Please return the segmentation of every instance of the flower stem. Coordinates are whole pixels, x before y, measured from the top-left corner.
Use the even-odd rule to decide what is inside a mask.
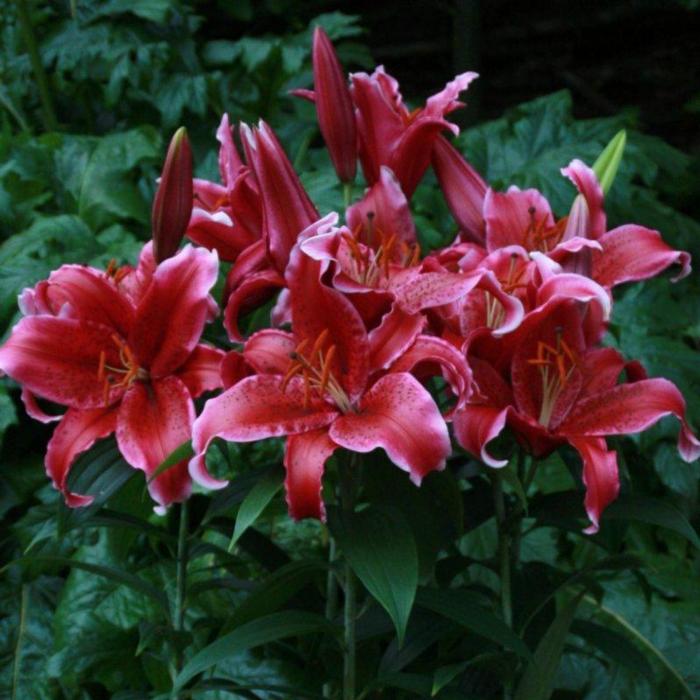
[[[338,587],[334,568],[334,563],[336,556],[336,546],[334,538],[330,534],[329,539],[329,549],[328,558],[329,566],[326,583],[326,597],[325,616],[328,621],[332,623],[336,615],[337,609]],[[332,687],[331,683],[327,682],[323,684],[323,698],[329,698],[332,696]]]
[[[346,563],[345,572],[344,630],[344,659],[343,682],[343,700],[355,700],[355,678],[356,656],[355,633],[356,603],[355,576],[349,563]]]
[[[344,182],[343,185],[343,196],[344,206],[345,210],[347,210],[352,200],[352,196],[353,184],[350,182]]]
[[[44,126],[47,131],[56,131],[58,127],[46,72],[42,63],[39,53],[28,7],[27,0],[16,0],[18,19],[21,31],[35,78],[42,108]]]
[[[356,586],[355,576],[349,563],[346,560],[344,576],[344,654],[343,677],[343,700],[355,700],[356,676],[356,637],[355,633],[356,615]],[[354,454],[350,454],[347,460],[343,461],[340,466],[340,500],[344,518],[350,518],[354,511],[355,470],[357,466]]]
[[[511,576],[510,537],[507,526],[502,476],[498,472],[494,472],[492,481],[495,513],[498,529],[498,554],[501,589],[501,607],[504,620],[508,626],[512,626]]]
[[[180,503],[179,520],[179,530],[178,537],[175,606],[173,624],[175,630],[179,631],[183,630],[185,610],[185,602],[187,582],[188,544],[187,540],[188,530],[188,511],[187,502]]]

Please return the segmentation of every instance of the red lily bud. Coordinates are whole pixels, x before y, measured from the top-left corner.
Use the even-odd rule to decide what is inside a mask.
[[[432,155],[432,164],[450,210],[467,240],[483,244],[485,236],[484,232],[485,226],[482,212],[484,199],[487,187],[484,181],[478,173],[444,137],[440,136],[436,139]]]
[[[191,148],[185,127],[181,127],[174,134],[170,143],[161,175],[160,182],[154,199],[152,211],[152,229],[153,245],[155,260],[159,263],[175,254],[184,235],[191,217],[193,202],[193,172]]]
[[[313,69],[316,107],[320,129],[326,144],[335,169],[341,182],[351,182],[355,179],[358,150],[354,110],[347,81],[337,55],[329,38],[321,27],[316,27],[313,38]]]

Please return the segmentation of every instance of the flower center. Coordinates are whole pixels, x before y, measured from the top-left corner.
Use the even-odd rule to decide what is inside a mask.
[[[308,408],[312,391],[322,400],[327,394],[343,414],[355,410],[347,394],[332,372],[332,365],[337,347],[333,344],[325,349],[329,335],[328,330],[324,330],[318,337],[308,352],[308,340],[302,340],[297,347],[290,355],[292,362],[282,384],[283,392],[294,376],[301,375],[304,381],[304,407]]]
[[[420,248],[418,244],[409,244],[404,241],[400,241],[395,233],[390,236],[385,236],[379,229],[373,229],[372,219],[368,216],[368,239],[370,245],[361,244],[356,237],[348,233],[342,234],[342,238],[348,246],[351,258],[350,263],[350,270],[346,270],[351,278],[368,287],[379,287],[386,283],[392,272],[391,265],[404,269],[416,265],[420,257]],[[375,248],[372,244],[375,234],[379,239],[379,243]]]
[[[525,232],[525,239],[527,250],[535,250],[546,253],[553,249],[560,242],[566,228],[567,221],[567,217],[558,220],[554,226],[547,226],[547,219],[546,215],[537,221],[535,207],[530,207],[528,211],[530,218],[530,222]]]
[[[139,366],[133,353],[126,343],[114,333],[112,340],[118,348],[121,366],[115,367],[106,363],[106,351],[101,351],[97,375],[98,381],[103,382],[103,393],[105,408],[108,404],[110,390],[114,388],[127,388],[137,381],[148,381],[149,375],[147,371]]]
[[[538,366],[542,382],[542,400],[538,422],[545,427],[549,425],[556,402],[569,380],[578,363],[577,357],[561,336],[561,331],[557,331],[556,347],[542,341],[537,342],[537,352],[534,358],[527,360],[528,364]]]

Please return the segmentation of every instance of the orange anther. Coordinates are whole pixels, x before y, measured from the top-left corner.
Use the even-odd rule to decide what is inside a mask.
[[[320,380],[320,390],[322,394],[325,391],[330,377],[332,363],[335,355],[336,349],[336,345],[331,345],[322,363],[322,372]]]

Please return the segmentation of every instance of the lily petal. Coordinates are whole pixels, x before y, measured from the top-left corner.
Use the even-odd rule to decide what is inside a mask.
[[[631,434],[641,432],[666,415],[673,415],[682,423],[678,443],[679,452],[685,461],[690,462],[700,457],[700,440],[693,434],[685,418],[686,405],[682,395],[675,385],[666,379],[656,378],[619,385],[586,398],[578,402],[575,407],[560,426],[558,432],[568,436],[598,436]]]
[[[483,207],[487,186],[483,179],[471,165],[464,159],[459,151],[443,136],[438,136],[433,147],[432,158],[432,165],[449,208],[460,228],[460,236],[480,244],[484,244],[485,230]]]
[[[498,460],[487,451],[487,444],[499,435],[505,427],[509,408],[500,409],[481,405],[468,405],[457,411],[453,419],[454,430],[456,439],[461,446],[489,466],[495,468],[500,468],[509,464],[507,459]]]
[[[383,448],[394,463],[402,469],[409,472],[412,481],[419,486],[423,477],[431,471],[443,469],[450,450],[450,442],[446,424],[431,396],[414,377],[406,373],[392,373],[381,378],[366,392],[361,401],[359,414],[351,413],[340,416],[331,426],[329,432],[330,438],[339,445],[353,451],[365,453],[379,447]]]
[[[413,343],[425,326],[426,320],[421,314],[408,314],[402,310],[400,306],[394,303],[389,312],[384,315],[379,326],[370,331],[368,338],[370,347],[370,372],[387,368],[405,352]]]
[[[46,424],[47,423],[58,421],[63,417],[63,414],[48,414],[40,407],[34,395],[25,386],[21,392],[21,399],[28,415],[32,418]]]
[[[135,382],[125,395],[118,412],[116,432],[119,449],[130,465],[145,472],[149,478],[164,460],[177,448],[190,438],[195,415],[193,403],[186,386],[178,378],[171,376],[146,384]],[[148,485],[149,493],[161,507],[185,500],[191,492],[191,481],[187,471],[187,462],[183,460],[157,476]]]
[[[486,227],[486,244],[489,252],[510,245],[520,245],[528,249],[527,233],[533,221],[542,222],[545,229],[554,226],[554,220],[549,203],[541,193],[534,189],[530,189],[522,191],[512,187],[507,193],[500,193],[489,189],[486,193],[484,201],[484,216]]]
[[[583,480],[586,487],[586,494],[584,502],[585,508],[591,522],[590,526],[583,531],[587,534],[595,534],[599,528],[599,519],[604,509],[617,498],[619,491],[619,478],[616,452],[607,450],[607,446],[605,440],[601,438],[586,438],[578,437],[569,439],[570,444],[579,452],[583,462]]]
[[[464,355],[451,344],[439,338],[432,336],[423,335],[417,337],[415,341],[390,368],[390,372],[407,372],[412,373],[419,366],[430,365],[430,375],[437,375],[440,370],[435,371],[435,366],[439,367],[444,373],[445,377],[457,399],[459,407],[470,397],[472,385],[472,373]]]
[[[197,345],[209,313],[209,292],[216,281],[218,270],[218,259],[216,253],[187,245],[176,255],[159,264],[148,289],[138,307],[134,324],[129,339],[129,344],[141,363],[149,369],[152,376],[158,377],[170,374],[184,363]]]
[[[117,347],[113,340],[114,330],[107,326],[88,321],[48,316],[30,316],[22,319],[15,327],[9,339],[0,349],[0,370],[8,374],[31,393],[57,403],[77,408],[97,408],[105,405],[104,384],[98,377],[101,353],[105,353],[107,363],[116,366],[120,365]],[[114,401],[122,391],[114,388],[108,397],[108,401]]]
[[[673,264],[679,264],[682,270],[671,280],[675,282],[691,272],[690,256],[687,252],[673,250],[663,240],[657,231],[631,224],[619,227],[604,234],[599,240],[603,248],[602,254],[593,250],[593,266],[592,275],[602,286],[611,287],[626,282],[643,280],[657,275]]]
[[[67,480],[70,469],[77,456],[90,448],[97,440],[108,436],[116,429],[117,411],[113,408],[103,408],[83,410],[70,408],[56,428],[48,444],[45,462],[46,470],[55,487],[63,493],[67,505],[74,507],[89,505],[93,500],[93,496],[86,496],[73,493],[67,490]]]
[[[296,520],[304,518],[315,518],[325,521],[325,508],[321,497],[322,479],[325,463],[338,447],[329,437],[327,427],[296,435],[291,435],[287,438],[284,462],[286,470],[285,488],[289,514]]]
[[[273,329],[265,329],[252,335],[246,343],[243,353],[246,362],[259,374],[276,374],[285,375],[289,368],[291,362],[290,355],[295,350],[297,343],[291,333]]]
[[[380,168],[380,179],[369,189],[361,200],[348,208],[346,215],[348,225],[351,230],[364,232],[359,237],[360,242],[373,248],[382,241],[394,235],[398,241],[411,245],[415,244],[417,240],[415,225],[409,207],[408,202],[394,173],[383,164]]]
[[[307,432],[321,428],[331,423],[339,414],[327,404],[311,398],[305,406],[303,381],[298,378],[293,378],[283,392],[281,377],[276,375],[256,375],[240,380],[221,395],[208,401],[193,427],[193,446],[195,456],[190,463],[190,473],[195,480],[209,488],[220,488],[226,485],[225,481],[215,479],[206,471],[205,456],[207,447],[215,437],[221,437],[229,441],[249,442],[270,437]]]
[[[196,398],[205,392],[215,390],[223,387],[221,372],[221,366],[225,353],[219,349],[203,344],[198,344],[190,356],[178,370],[176,375],[185,385],[193,398]]]
[[[597,239],[606,232],[606,218],[603,206],[604,195],[602,188],[594,171],[579,159],[573,159],[568,167],[560,169],[562,174],[570,179],[580,193],[575,200],[570,212],[562,239],[564,241],[577,237]]]
[[[276,270],[270,269],[253,273],[245,279],[229,296],[224,313],[223,325],[231,341],[243,342],[244,338],[238,326],[239,317],[263,304],[279,289],[285,287],[285,281]]]

